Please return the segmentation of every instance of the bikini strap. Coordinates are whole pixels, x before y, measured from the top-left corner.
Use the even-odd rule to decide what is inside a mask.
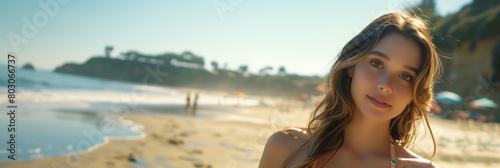
[[[391,168],[395,168],[396,161],[395,156],[395,145],[394,140],[391,135],[390,149],[391,147]]]

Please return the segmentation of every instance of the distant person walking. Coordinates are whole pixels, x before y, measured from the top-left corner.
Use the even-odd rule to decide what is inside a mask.
[[[187,92],[186,99],[186,101],[185,112],[188,113],[190,109],[190,92]]]
[[[197,102],[199,97],[198,93],[195,93],[195,96],[193,106],[191,113],[192,116],[196,116],[197,106]]]

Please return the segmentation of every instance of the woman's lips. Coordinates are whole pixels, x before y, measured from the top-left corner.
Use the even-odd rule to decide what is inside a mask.
[[[391,106],[392,105],[390,105],[386,103],[387,101],[386,99],[380,96],[376,96],[370,97],[372,96],[367,96],[371,103],[377,107],[382,108],[387,108]]]

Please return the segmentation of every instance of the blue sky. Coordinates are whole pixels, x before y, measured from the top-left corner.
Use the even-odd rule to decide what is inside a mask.
[[[104,54],[104,46],[109,45],[115,46],[111,57],[118,57],[120,52],[135,50],[147,54],[158,54],[168,52],[180,53],[190,51],[205,58],[205,69],[211,69],[210,61],[218,61],[220,66],[227,62],[229,69],[237,69],[240,65],[247,64],[250,72],[255,73],[264,66],[272,66],[277,73],[278,66],[285,66],[288,72],[306,75],[324,75],[343,45],[371,21],[381,15],[389,12],[396,11],[420,2],[420,0],[374,0],[368,1],[354,0],[344,1],[318,0],[314,1],[296,0],[199,0],[195,1],[155,0],[105,0],[28,0],[23,1],[7,0],[0,2],[0,51],[5,55],[13,51],[17,56],[20,65],[30,61],[37,68],[51,70],[68,62],[83,63],[91,56]],[[460,10],[464,6],[473,0],[436,0],[438,12],[443,15]],[[25,39],[14,48],[11,42],[12,33]],[[50,6],[48,11],[56,11],[48,14],[40,3],[55,3],[58,7]],[[28,24],[33,24],[37,31],[29,31],[23,32]],[[214,4],[222,5],[226,8],[216,8]]]

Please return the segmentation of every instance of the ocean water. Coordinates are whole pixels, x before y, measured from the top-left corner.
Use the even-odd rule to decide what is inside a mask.
[[[170,109],[171,114],[183,115],[181,111],[186,102],[186,92],[165,87],[128,83],[59,73],[43,70],[30,71],[16,68],[16,93],[15,104],[9,104],[7,97],[7,65],[0,65],[0,69],[5,69],[0,74],[0,84],[1,108],[4,110],[0,116],[0,161],[8,161],[9,137],[11,133],[7,130],[10,120],[7,106],[16,104],[15,129],[15,160],[31,160],[91,150],[105,144],[111,138],[141,138],[145,135],[142,131],[142,125],[128,121],[110,114],[143,113],[161,113],[161,110]],[[241,100],[231,97],[223,97],[219,95],[200,94],[198,117],[216,117],[203,111],[225,111],[229,113],[245,113],[249,111],[223,108],[218,105],[234,105],[251,106],[259,104],[258,100],[247,99]],[[236,116],[228,119],[245,120]],[[225,120],[229,117],[218,117]],[[257,119],[253,119],[257,122],[263,122]]]

